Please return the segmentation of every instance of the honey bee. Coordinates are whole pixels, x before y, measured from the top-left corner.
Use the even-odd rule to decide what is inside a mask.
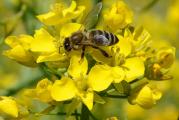
[[[81,59],[82,58],[84,57],[85,49],[88,45],[89,46],[93,48],[98,49],[105,57],[109,57],[108,53],[99,47],[102,46],[110,46],[115,44],[118,43],[119,40],[116,35],[113,34],[109,32],[95,29],[93,30],[86,30],[95,26],[95,24],[97,24],[91,21],[96,21],[97,23],[98,18],[98,14],[99,15],[102,8],[102,4],[101,2],[96,5],[96,7],[91,11],[93,12],[89,13],[86,19],[87,23],[85,27],[85,30],[80,30],[76,32],[72,33],[73,34],[69,37],[65,38],[64,43],[64,47],[67,52],[71,51],[72,50],[77,50],[82,49]]]

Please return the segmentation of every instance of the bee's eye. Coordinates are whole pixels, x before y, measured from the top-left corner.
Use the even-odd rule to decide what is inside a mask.
[[[64,42],[64,46],[65,50],[70,51],[72,48],[71,47],[69,38],[66,38]]]

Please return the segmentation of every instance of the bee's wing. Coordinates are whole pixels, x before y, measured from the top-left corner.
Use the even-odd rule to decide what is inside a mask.
[[[82,22],[82,23],[84,26],[86,30],[88,30],[94,28],[98,21],[99,15],[101,11],[102,7],[102,2],[99,2],[88,14]]]
[[[94,43],[97,45],[102,46],[106,46],[110,45],[110,41],[103,35],[95,35],[93,39],[94,39]]]
[[[85,41],[80,41],[82,42],[78,44],[89,46],[109,46],[110,45],[110,41],[103,35],[96,35],[92,38],[94,39],[88,39]]]

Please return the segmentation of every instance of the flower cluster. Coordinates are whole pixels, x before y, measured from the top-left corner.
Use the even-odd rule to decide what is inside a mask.
[[[78,2],[72,1],[69,6],[63,3],[54,4],[49,12],[44,14],[38,15],[37,17],[44,25],[43,27],[35,31],[33,36],[28,35],[10,36],[6,38],[5,42],[11,49],[4,51],[4,55],[18,62],[19,63],[29,67],[40,67],[45,73],[44,79],[40,80],[35,89],[26,89],[26,96],[33,98],[48,104],[52,107],[56,106],[60,103],[66,105],[73,106],[66,113],[70,115],[74,110],[79,109],[81,104],[85,105],[89,111],[93,109],[94,103],[105,104],[105,97],[126,98],[132,104],[137,104],[144,108],[151,108],[161,97],[161,92],[154,86],[150,85],[150,80],[162,80],[171,79],[171,76],[167,75],[168,70],[173,63],[175,58],[175,48],[171,47],[159,48],[153,48],[150,44],[150,34],[142,27],[137,28],[132,26],[133,15],[132,10],[122,1],[120,0],[112,4],[111,8],[103,8],[100,12],[98,20],[93,28],[111,32],[118,37],[119,42],[111,46],[105,46],[99,47],[111,56],[109,57],[104,56],[100,51],[89,46],[85,52],[85,56],[81,59],[81,54],[82,50],[74,50],[67,52],[64,48],[64,41],[66,37],[70,37],[75,32],[85,28],[85,24],[83,24],[84,18],[87,9],[85,4],[78,5]],[[0,99],[0,111],[14,117],[22,118],[23,114],[22,109],[26,111],[27,116],[29,112],[28,107],[24,107],[16,100],[15,102],[14,98],[1,96]],[[3,109],[8,105],[11,109]],[[95,16],[95,12],[91,15]]]

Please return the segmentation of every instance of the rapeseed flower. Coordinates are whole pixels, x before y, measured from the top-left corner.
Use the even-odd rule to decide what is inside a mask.
[[[86,58],[84,58],[82,62],[79,62],[81,58],[80,59],[80,55],[73,55],[70,60],[70,64],[68,70],[67,69],[68,74],[68,78],[67,76],[62,77],[60,80],[56,80],[53,85],[51,89],[51,94],[53,99],[57,101],[63,101],[71,99],[77,97],[79,97],[88,108],[89,109],[91,110],[93,106],[93,93],[91,89],[89,88],[87,83],[85,79],[86,79],[86,75],[88,68],[88,63]]]
[[[70,6],[68,7],[62,4],[58,3],[57,3],[53,6],[52,7],[51,11],[47,13],[37,16],[38,19],[42,22],[47,25],[54,25],[63,24],[69,22],[73,19],[75,19],[81,16],[83,12],[85,9],[85,7],[83,6],[77,6],[77,3],[74,1],[72,1]]]
[[[30,48],[32,52],[36,53],[38,57],[37,58],[36,62],[39,63],[47,61],[55,61],[64,60],[66,56],[62,53],[63,54],[59,54],[58,42],[57,39],[56,39],[47,32],[48,31],[43,28],[42,28],[38,30],[37,30],[34,36],[34,41],[31,42],[31,44]]]
[[[30,45],[33,40],[33,37],[32,37],[28,35],[21,35],[17,37],[15,36],[11,36],[7,37],[5,41],[7,45],[11,47],[11,49],[4,52],[4,56],[5,55],[14,60],[24,65],[32,67],[36,66],[36,62],[35,61],[36,59],[32,52],[30,50]]]
[[[118,1],[112,5],[112,8],[105,13],[104,14],[104,24],[106,28],[113,32],[117,32],[119,30],[124,28],[131,23],[132,23],[133,19],[133,14],[132,12],[128,7],[123,1],[120,0]]]
[[[14,98],[3,96],[1,96],[0,99],[0,113],[5,113],[3,114],[9,115],[13,117],[18,117],[18,106],[15,100],[12,99]]]
[[[157,103],[155,102],[161,98],[161,92],[156,89],[153,88],[153,89],[147,85],[143,87],[138,91],[136,93],[132,93],[130,97],[129,95],[129,102],[132,104],[137,104],[142,107],[145,108],[150,108],[155,104]]]

